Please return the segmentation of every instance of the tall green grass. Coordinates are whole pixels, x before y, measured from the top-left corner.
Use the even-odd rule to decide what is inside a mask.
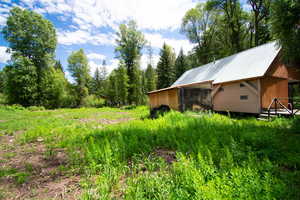
[[[42,111],[38,116],[45,116],[35,122],[31,122],[33,127],[19,137],[21,142],[32,142],[38,137],[43,137],[48,145],[54,147],[62,147],[68,150],[72,168],[79,168],[84,177],[81,184],[84,192],[81,199],[300,199],[300,129],[299,118],[289,119],[280,119],[270,122],[262,122],[255,119],[234,119],[218,114],[210,114],[192,117],[187,114],[172,112],[157,119],[145,119],[148,111],[146,107],[139,107],[132,110],[122,110],[107,108],[101,109],[112,117],[120,112],[128,112],[127,115],[137,119],[132,121],[115,125],[108,125],[101,128],[95,128],[93,124],[78,124],[73,117],[88,116],[99,110],[81,109],[64,109],[55,114]],[[173,163],[168,163],[161,157],[155,153],[157,149],[172,151],[176,153],[176,158]],[[28,111],[18,111],[26,115],[33,115]],[[65,114],[65,118],[53,117],[59,114]]]

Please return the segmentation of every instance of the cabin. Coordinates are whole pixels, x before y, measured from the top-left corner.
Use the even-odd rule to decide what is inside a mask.
[[[278,102],[281,107],[291,108],[293,97],[300,95],[300,67],[288,67],[281,62],[280,55],[280,49],[274,41],[266,44],[246,50],[230,56],[187,71],[169,87],[149,92],[148,94],[151,109],[165,105],[172,109],[180,111],[210,109],[217,111],[248,113],[258,114],[265,110],[276,107]]]

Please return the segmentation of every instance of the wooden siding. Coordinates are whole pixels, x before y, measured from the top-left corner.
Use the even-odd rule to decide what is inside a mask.
[[[213,106],[214,110],[219,111],[244,112],[247,113],[259,113],[260,111],[260,97],[252,91],[247,87],[246,86],[242,87],[240,87],[241,82],[234,82],[236,83],[225,84],[221,85],[221,87],[214,97],[213,100]],[[257,90],[259,90],[259,86],[258,79],[250,81],[247,82]],[[241,96],[246,96],[249,98],[246,100],[240,100]],[[218,85],[213,86],[217,88]]]
[[[269,68],[266,74],[266,76],[272,77],[283,78],[288,78],[288,71],[286,67],[280,60],[278,56],[277,56],[272,63]]]
[[[300,80],[300,68],[293,67],[289,67],[287,68],[288,70],[288,76],[289,80]]]
[[[288,98],[288,79],[277,78],[273,77],[265,77],[261,79],[261,98],[262,108],[267,109],[271,102],[272,102],[273,98]],[[288,103],[288,100],[281,100],[282,104],[283,103],[286,107]]]
[[[178,110],[179,110],[179,99],[178,92],[179,92],[178,88],[173,88],[175,89],[171,89],[149,94],[150,103],[150,107],[153,108],[157,107],[161,105],[168,105],[171,109]]]

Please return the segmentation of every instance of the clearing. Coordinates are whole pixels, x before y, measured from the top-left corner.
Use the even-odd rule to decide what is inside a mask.
[[[271,122],[258,121],[254,118],[242,119],[234,119],[217,114],[209,114],[193,116],[198,114],[172,112],[157,119],[148,119],[148,107],[140,107],[129,109],[105,108],[93,108],[42,110],[33,111],[16,106],[0,106],[0,199],[146,199],[300,199],[300,118],[288,119],[277,119]]]

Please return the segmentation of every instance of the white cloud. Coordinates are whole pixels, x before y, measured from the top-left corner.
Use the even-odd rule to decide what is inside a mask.
[[[88,59],[95,60],[103,60],[107,57],[105,55],[96,53],[91,53],[87,54]]]
[[[7,47],[3,46],[0,46],[0,63],[7,63],[8,59],[9,61],[11,56],[10,54],[6,52]]]
[[[119,64],[119,60],[117,59],[111,59],[107,65],[106,64],[106,68],[109,75],[113,70],[118,68]]]
[[[85,44],[102,45],[114,45],[115,43],[115,35],[111,33],[106,34],[100,33],[95,33],[95,34],[88,31],[81,30],[77,30],[75,31],[60,31],[57,33],[58,41],[61,44],[67,45],[78,44]]]
[[[182,47],[185,53],[192,49],[194,45],[190,43],[187,39],[182,39],[168,38],[164,38],[161,34],[155,33],[146,33],[145,36],[146,39],[150,42],[152,46],[158,48],[162,48],[164,42],[174,48],[175,51],[177,55]]]
[[[106,66],[107,73],[110,74],[113,70],[118,68],[119,64],[119,60],[117,59],[111,59]],[[97,68],[101,66],[102,66],[102,64],[98,62],[93,61],[89,61],[90,73],[91,76],[94,76],[94,74]]]
[[[130,19],[136,20],[139,26],[144,29],[152,29],[156,30],[167,29],[175,29],[180,26],[181,20],[187,10],[195,6],[196,1],[190,0],[148,0],[70,0],[22,0],[29,7],[38,2],[43,8],[34,8],[41,13],[47,12],[50,13],[57,13],[72,16],[74,22],[80,26],[91,27],[111,27],[115,30],[119,24]]]
[[[149,64],[149,58],[147,54],[143,54],[141,58],[141,69],[145,70],[146,69],[148,64]],[[159,59],[160,56],[158,55],[152,55],[152,61],[153,67],[156,67],[157,63],[158,63]]]

